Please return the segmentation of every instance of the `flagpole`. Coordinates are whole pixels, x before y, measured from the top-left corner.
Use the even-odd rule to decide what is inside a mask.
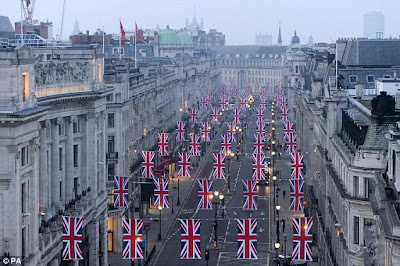
[[[335,54],[336,59],[335,66],[336,70],[335,68],[335,80],[336,90],[338,90],[338,49],[337,44],[338,46],[338,41],[336,41],[335,50],[336,50],[335,52],[336,56]]]
[[[137,25],[135,20],[135,35],[134,42],[135,58],[134,57],[135,64],[135,68],[137,68],[137,57],[136,52],[137,54],[136,45],[137,41],[136,41],[138,34],[138,30]]]
[[[103,27],[103,35],[102,33],[103,37],[102,43],[103,45],[103,58],[102,62],[103,60],[102,65],[102,80],[104,83],[104,77],[105,61],[105,38],[104,25]]]
[[[21,22],[20,29],[21,37],[20,35],[21,39],[21,47],[24,43],[23,36],[23,1],[21,0]]]
[[[119,60],[121,60],[121,45],[122,39],[121,24],[121,19],[119,20],[120,22],[120,31],[119,46]]]

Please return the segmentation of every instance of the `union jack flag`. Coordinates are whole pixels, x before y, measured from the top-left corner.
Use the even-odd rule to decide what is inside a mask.
[[[286,148],[286,154],[288,155],[295,152],[297,144],[296,143],[296,134],[293,132],[286,135],[285,134]]]
[[[191,123],[197,123],[197,115],[198,111],[197,107],[193,106],[191,109],[193,110],[191,110],[190,119]]]
[[[264,140],[264,136],[258,133],[256,134],[254,134],[255,140],[254,144],[255,148],[254,153],[263,153]]]
[[[225,165],[224,158],[225,160],[225,155],[221,153],[213,153],[214,162],[213,165],[213,178],[220,179],[225,179]]]
[[[233,109],[234,113],[234,123],[237,125],[241,123],[240,120],[240,110],[236,108]]]
[[[158,143],[159,148],[158,151],[160,155],[168,155],[168,135],[170,134],[166,133],[158,133],[159,142]]]
[[[200,231],[201,219],[179,219],[181,227],[181,248],[180,259],[201,259],[201,255],[200,242],[201,238]]]
[[[222,153],[225,155],[229,155],[229,154],[231,150],[231,142],[228,134],[224,134],[226,135],[221,135],[221,141]]]
[[[282,98],[283,94],[282,96],[281,92],[277,91],[275,91],[276,97],[276,105],[277,107],[281,107],[282,105]]]
[[[298,179],[303,178],[303,174],[302,170],[304,165],[303,162],[303,153],[299,152],[295,152],[291,154],[290,153],[291,161],[291,178],[296,179]]]
[[[200,150],[200,145],[199,141],[200,137],[195,134],[190,134],[190,144],[189,142],[190,148],[190,154],[194,156],[199,156],[201,155]]]
[[[140,244],[142,240],[142,233],[143,219],[123,219],[123,251],[122,255],[123,259],[143,259],[143,251]]]
[[[259,106],[261,110],[265,110],[267,107],[267,102],[265,98],[261,96],[260,97],[260,102]]]
[[[153,179],[154,185],[154,196],[155,198],[154,207],[157,208],[160,206],[162,206],[164,208],[169,208],[169,204],[168,199],[169,195],[168,184],[169,183],[168,179],[164,179],[161,178],[157,179]]]
[[[210,141],[210,137],[211,127],[209,123],[210,122],[203,122],[202,125],[202,131],[201,129],[202,136],[202,140],[205,141]]]
[[[227,130],[227,135],[228,135],[231,142],[232,142],[236,141],[235,134],[236,131],[234,122],[227,122],[228,129]]]
[[[258,259],[257,246],[257,219],[236,219],[237,223],[237,236],[238,246],[237,255],[237,259]]]
[[[285,136],[287,134],[289,134],[293,132],[293,123],[291,121],[287,120],[284,124],[284,132]]]
[[[213,97],[212,94],[209,94],[206,99],[207,105],[209,107],[211,107],[212,97]]]
[[[190,177],[190,154],[186,153],[178,153],[179,158],[180,160],[178,163],[179,168],[178,175],[180,177]]]
[[[256,122],[257,124],[257,128],[256,133],[259,134],[264,135],[265,133],[265,125],[262,121],[258,121]]]
[[[202,96],[200,105],[201,109],[206,109],[208,105],[207,100],[207,96]]]
[[[243,200],[244,198],[243,210],[257,210],[257,196],[256,183],[255,181],[247,180],[242,180],[243,184]]]
[[[199,201],[198,204],[197,209],[212,209],[212,203],[209,197],[212,193],[211,190],[212,182],[211,180],[207,180],[203,179],[201,180],[197,180],[198,184],[198,197]]]
[[[283,112],[282,108],[287,107],[287,97],[284,95],[282,95],[281,98],[281,104],[280,108],[281,106],[281,111]]]
[[[303,187],[304,183],[303,179],[289,179],[291,187],[290,192],[290,203],[289,210],[292,211],[303,211],[303,202],[304,194]]]
[[[252,154],[253,162],[253,172],[252,179],[257,180],[265,180],[265,171],[264,173],[265,167],[265,163],[264,165],[265,159],[265,155],[262,153],[254,153]]]
[[[261,122],[261,124],[264,120],[264,111],[261,107],[257,109],[257,122]]]
[[[288,121],[288,111],[286,106],[283,106],[282,108],[281,106],[282,112],[281,122],[284,123],[287,121]]]
[[[155,167],[155,163],[153,161],[155,154],[155,152],[153,151],[143,151],[141,152],[143,160],[142,164],[142,177],[149,178],[154,178],[154,173],[153,168]]]
[[[245,111],[247,103],[247,99],[243,96],[241,97],[240,98],[240,107],[243,111],[244,109]]]
[[[63,225],[63,245],[62,260],[83,260],[83,255],[81,250],[81,246],[83,238],[82,233],[83,218],[77,217],[65,216],[61,216],[62,221]]]
[[[177,125],[176,134],[177,132],[176,139],[178,141],[185,141],[185,127],[186,123],[183,121],[179,121],[178,120]]]
[[[128,179],[127,177],[119,176],[114,176],[114,207],[117,208],[123,208],[128,206]]]
[[[212,110],[212,115],[211,113],[212,121],[210,121],[214,124],[218,124],[219,122],[219,118],[218,120],[219,114],[219,108],[215,107],[213,107]]]
[[[220,109],[227,109],[229,105],[226,97],[224,95],[220,97]]]
[[[312,239],[311,228],[313,224],[313,218],[302,217],[304,218],[292,218],[293,228],[293,245],[292,260],[303,261],[312,261],[312,249],[311,251]]]

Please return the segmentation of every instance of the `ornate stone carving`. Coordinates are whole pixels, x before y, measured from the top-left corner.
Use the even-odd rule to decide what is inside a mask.
[[[81,83],[89,79],[89,62],[71,62],[69,61],[56,64],[52,61],[48,63],[43,62],[35,64],[35,85],[39,86],[51,84],[56,83]]]

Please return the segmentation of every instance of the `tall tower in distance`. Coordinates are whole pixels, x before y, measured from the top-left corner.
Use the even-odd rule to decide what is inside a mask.
[[[364,34],[362,35],[366,38],[373,39],[384,39],[385,21],[384,14],[381,12],[377,12],[373,11],[375,12],[369,12],[365,14],[364,13],[363,22],[363,28]]]
[[[277,43],[280,47],[282,44],[281,29],[281,25],[279,22],[279,27],[278,38]]]

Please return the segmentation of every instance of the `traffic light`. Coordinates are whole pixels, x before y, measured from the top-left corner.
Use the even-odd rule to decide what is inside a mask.
[[[209,249],[206,249],[205,254],[205,260],[208,261],[209,261]]]

